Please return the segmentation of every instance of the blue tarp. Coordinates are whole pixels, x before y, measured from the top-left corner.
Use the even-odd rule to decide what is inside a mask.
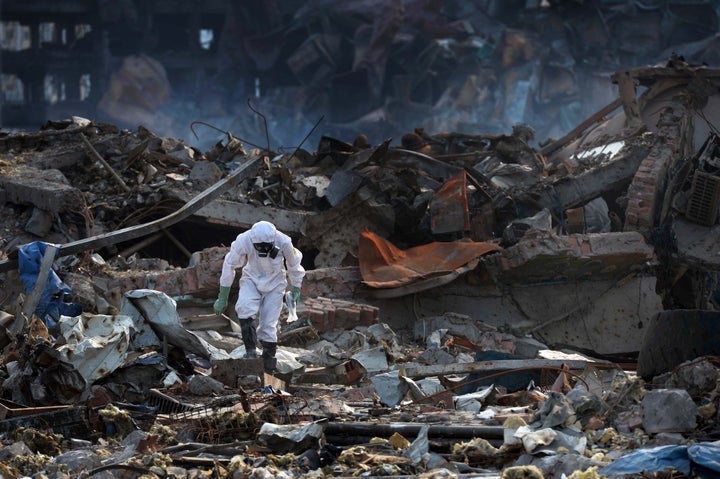
[[[50,269],[45,287],[42,293],[35,313],[45,324],[49,328],[55,326],[61,315],[74,317],[82,313],[82,306],[65,300],[72,294],[71,288],[62,282],[54,270]],[[18,253],[20,279],[25,289],[26,294],[31,292],[37,281],[41,265],[47,246],[45,242],[33,242],[20,247]]]
[[[698,477],[705,479],[720,479],[720,443],[700,443],[690,446],[672,445],[638,450],[617,459],[612,463],[597,472],[602,475],[617,475],[632,474],[644,472],[657,472],[667,469],[674,469],[680,471],[686,476],[690,476],[691,471]]]

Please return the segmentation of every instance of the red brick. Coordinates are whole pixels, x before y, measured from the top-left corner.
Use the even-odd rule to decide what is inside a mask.
[[[377,311],[368,308],[362,307],[360,311],[360,323],[364,326],[369,326],[377,322]]]
[[[327,317],[324,311],[315,309],[311,309],[306,311],[308,319],[315,329],[319,332],[324,332],[333,329],[332,325],[328,324]]]
[[[343,307],[335,310],[335,328],[351,329],[360,324],[360,309],[357,307]]]

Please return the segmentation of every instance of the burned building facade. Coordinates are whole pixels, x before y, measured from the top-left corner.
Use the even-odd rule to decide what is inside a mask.
[[[374,144],[420,127],[432,132],[444,131],[504,133],[517,123],[534,125],[537,143],[556,138],[615,98],[607,79],[616,70],[663,62],[672,50],[682,50],[690,62],[713,64],[718,17],[711,1],[663,1],[646,3],[607,1],[581,2],[504,1],[444,2],[411,1],[375,2],[321,2],[169,1],[5,1],[0,12],[3,28],[3,126],[13,128],[33,128],[47,120],[78,116],[115,123],[132,129],[141,124],[164,136],[191,137],[190,122],[203,120],[263,147],[296,146],[322,117],[313,142],[323,133],[340,139],[366,133]],[[218,137],[216,131],[201,132],[206,147]],[[248,107],[249,98],[265,120]]]

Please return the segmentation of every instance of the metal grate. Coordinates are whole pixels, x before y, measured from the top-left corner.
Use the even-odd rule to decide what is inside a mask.
[[[697,170],[694,175],[690,196],[685,214],[687,219],[694,222],[710,226],[716,223],[718,207],[718,201],[720,197],[720,177],[714,176]]]

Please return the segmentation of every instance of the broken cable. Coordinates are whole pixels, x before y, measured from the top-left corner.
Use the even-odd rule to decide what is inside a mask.
[[[267,152],[270,153],[271,151],[270,147],[269,132],[266,117],[252,106],[250,99],[248,97],[247,102],[249,108],[263,119],[266,137],[267,147]]]
[[[202,121],[196,120],[191,123],[190,128],[196,139],[199,141],[199,138],[197,134],[194,129],[195,124],[200,124],[208,127],[225,134],[228,136],[228,141],[234,138],[239,140],[244,143],[250,145],[259,149],[262,149],[262,147],[246,140],[235,136],[228,131],[225,131],[210,124]]]
[[[294,150],[289,159],[292,159],[304,143],[310,136],[319,125],[322,121],[324,119],[324,115],[322,115],[318,120],[313,127],[307,134]]]

